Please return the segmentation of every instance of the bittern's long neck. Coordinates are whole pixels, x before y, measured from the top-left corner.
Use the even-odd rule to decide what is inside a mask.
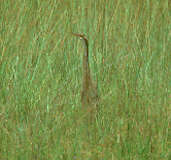
[[[88,57],[89,58],[88,44],[88,40],[84,37],[84,38],[81,39],[84,41],[84,47],[85,49],[83,57],[83,88],[88,88],[90,84],[89,84],[91,81],[90,72],[89,61]]]

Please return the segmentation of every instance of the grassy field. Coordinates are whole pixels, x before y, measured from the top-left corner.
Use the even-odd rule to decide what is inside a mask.
[[[171,3],[167,0],[141,0],[137,1],[123,0],[76,1],[38,0],[0,0],[0,7],[0,160],[122,160],[171,160]],[[95,123],[90,127],[85,125],[82,120],[87,114],[82,112],[80,97],[82,70],[82,60],[83,44],[79,39],[71,35],[71,32],[85,34],[89,40],[90,62],[92,75],[94,80],[98,79],[98,86],[100,97],[100,102],[98,116]]]

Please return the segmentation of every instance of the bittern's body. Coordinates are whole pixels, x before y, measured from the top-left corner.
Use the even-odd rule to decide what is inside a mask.
[[[88,45],[88,41],[85,37],[84,35],[78,34],[72,34],[78,37],[84,41],[84,45],[85,51],[83,57],[83,74],[82,83],[81,100],[82,106],[83,108],[89,116],[88,121],[92,122],[95,117],[95,116],[97,109],[98,101],[98,97],[97,86],[93,83],[90,72],[89,59]]]

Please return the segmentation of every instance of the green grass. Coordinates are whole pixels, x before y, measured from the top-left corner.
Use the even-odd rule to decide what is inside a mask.
[[[44,160],[48,159],[53,160],[95,160],[171,160],[171,38],[171,6],[168,0],[134,1],[126,0],[72,1],[52,1],[48,0],[44,1],[35,0],[25,1],[18,0],[14,1],[8,0],[2,0],[0,3],[0,160],[4,160],[8,159],[13,160]],[[70,34],[71,32],[80,33],[84,33],[89,39],[90,62],[92,74],[94,79],[98,78],[98,84],[100,96],[101,97],[97,122],[90,128],[84,124],[82,120],[85,115],[81,111],[80,95],[82,72],[82,57],[83,47],[81,41]],[[91,134],[87,135],[87,128]]]

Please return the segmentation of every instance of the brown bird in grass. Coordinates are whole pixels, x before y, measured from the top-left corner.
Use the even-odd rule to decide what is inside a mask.
[[[82,85],[81,98],[82,108],[86,110],[88,115],[86,117],[88,116],[88,122],[92,123],[92,122],[95,118],[96,113],[98,108],[97,109],[98,105],[99,97],[98,95],[97,86],[93,81],[91,77],[89,62],[89,56],[88,41],[86,37],[82,34],[71,33],[74,35],[80,38],[84,43],[84,47],[85,51],[83,55],[83,64],[82,69],[83,73],[82,80]]]

